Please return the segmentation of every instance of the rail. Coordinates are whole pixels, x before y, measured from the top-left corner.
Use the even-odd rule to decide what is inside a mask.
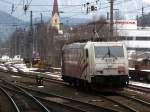
[[[150,88],[138,86],[136,85],[129,84],[127,88],[136,90],[141,91],[146,93],[150,93]]]
[[[19,90],[18,93],[24,94],[24,96],[28,97],[34,101],[35,103],[39,105],[44,112],[52,112],[50,111],[38,100],[31,94],[23,89],[14,84],[7,81],[2,80],[4,81],[4,82],[10,85]],[[8,87],[4,87],[7,88],[8,90]],[[15,92],[17,91],[16,89]]]
[[[5,88],[4,90],[1,86],[0,88],[5,95],[6,95],[13,105],[16,111],[16,112],[20,112],[19,108],[18,107],[13,99],[5,90]]]
[[[31,89],[21,86],[20,87],[25,89],[29,91],[35,95],[33,96],[37,96],[36,97],[41,99],[46,100],[46,99],[41,98],[39,95],[40,94],[42,96],[46,96],[48,98],[53,98],[51,99],[56,98],[59,98],[63,100],[63,102],[64,100],[63,105],[69,107],[74,108],[81,111],[86,111],[86,112],[90,110],[90,112],[118,112],[120,111],[116,110],[100,106],[99,106],[85,102],[83,102],[79,100],[71,98],[66,97],[59,95],[48,93],[46,93],[39,91]],[[36,94],[37,92],[39,94],[37,95]],[[70,103],[65,103],[65,102],[69,102]],[[60,104],[62,105],[63,104],[59,103]],[[54,102],[57,103],[59,102]],[[49,100],[51,101],[53,100]]]
[[[142,105],[146,105],[146,106],[150,107],[150,103],[143,100],[132,97],[122,94],[118,93],[120,94],[117,94],[123,97],[126,97],[127,98],[138,102],[142,104]]]

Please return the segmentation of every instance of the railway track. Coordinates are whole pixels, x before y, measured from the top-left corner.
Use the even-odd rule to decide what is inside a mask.
[[[2,80],[0,84],[1,87],[9,97],[9,98],[11,101],[12,103],[13,101],[13,105],[15,105],[17,112],[24,112],[28,111],[29,112],[29,111],[36,112],[50,112],[50,110],[49,110],[38,100],[29,93],[23,89],[11,83],[7,82],[3,80]]]
[[[150,108],[150,103],[145,101],[131,96],[132,97],[125,95],[121,94],[117,94],[115,95],[101,96],[102,97],[107,98],[105,99],[111,100],[111,101],[122,105],[126,108],[127,108],[133,112],[149,112]]]
[[[150,88],[143,87],[139,86],[133,85],[130,84],[128,87],[129,89],[136,90],[150,94]]]
[[[142,111],[146,112],[149,112],[150,108],[150,102],[145,102],[147,101],[137,98],[136,98],[133,96],[130,97],[124,94],[119,93],[118,95],[118,92],[116,96],[108,96],[110,97],[102,95],[101,97],[106,98],[106,99],[111,101],[125,108],[130,111],[135,112],[144,112]],[[139,90],[137,91],[143,92],[150,93],[150,89],[148,88],[141,87],[139,86],[130,85],[127,87],[133,90]],[[54,82],[62,84],[66,84],[62,81],[60,81],[52,79],[46,78],[45,81]],[[121,100],[116,100],[116,99],[120,99]],[[124,102],[119,102],[122,101]]]
[[[142,102],[145,106],[146,105],[150,107],[150,93],[149,95],[150,91],[149,93],[149,88],[141,87],[139,86],[129,85],[129,87],[125,88],[124,91],[120,92],[119,94],[124,96],[127,97],[131,97],[135,99],[135,100],[139,100],[139,103],[140,101],[142,105]]]
[[[150,89],[148,88],[143,87],[129,84],[127,88],[134,90],[142,91],[143,92],[150,93]],[[66,85],[68,83],[63,82],[62,80],[58,80],[56,79],[50,78],[43,76],[45,78],[42,80],[50,82],[58,83]],[[30,74],[21,73],[7,72],[13,74],[17,76],[19,76],[31,78],[35,79],[36,77],[36,75],[30,75],[32,74],[28,75]]]
[[[34,79],[36,79],[36,74],[32,74],[31,72],[31,74],[21,73],[17,72],[19,73],[13,72],[6,72],[8,73],[4,72],[2,73],[8,74],[12,74],[17,76],[26,77]],[[43,80],[46,81],[47,81],[59,83],[66,84],[66,83],[61,80],[58,80],[49,76],[45,75],[42,76],[44,77]]]
[[[88,96],[85,102],[85,98],[83,102],[83,99],[78,100],[62,96],[48,93],[46,93],[35,90],[27,88],[24,88],[28,90],[38,98],[43,99],[41,100],[54,99],[55,101],[55,98],[61,100],[65,105],[66,107],[66,104],[67,104],[67,106],[69,101],[69,106],[74,106],[79,108],[83,107],[82,108],[90,109],[90,111],[91,112],[100,112],[101,108],[102,108],[104,107],[100,107],[98,103],[101,103],[106,102],[111,102],[111,104],[113,103],[113,105],[112,105],[111,105],[108,103],[107,104],[107,106],[108,110],[106,112],[112,111],[113,112],[113,111],[120,112],[139,112],[134,109],[128,106],[118,102],[113,99],[108,98],[108,96],[106,99],[106,96],[102,96],[102,94],[99,98],[99,96],[95,97],[96,100],[92,102],[92,101],[87,103],[86,101],[87,101],[91,98],[89,97],[88,99]],[[94,99],[94,96],[92,96],[93,98],[91,99]],[[102,97],[104,98],[102,101]],[[104,111],[104,112],[106,111],[102,110],[102,112]],[[89,110],[85,110],[88,111],[89,111]],[[39,95],[40,93],[40,97]],[[65,103],[63,102],[66,102],[66,103]],[[93,111],[92,109],[93,107]],[[74,103],[71,103],[72,102]],[[114,106],[114,109],[113,107]]]
[[[26,89],[32,93],[35,97],[43,101],[49,102],[56,103],[65,107],[69,108],[73,110],[78,110],[80,112],[120,112],[114,109],[108,108],[107,108],[100,106],[95,105],[90,103],[81,101],[73,98],[65,97],[63,96],[50,93],[47,93],[31,89],[24,87],[20,86],[25,89]]]
[[[149,112],[150,110],[150,103],[145,101],[146,100],[144,100],[137,98],[130,96],[132,97],[130,97],[126,95],[120,94],[115,95],[117,96],[108,96],[102,95],[100,96],[115,103],[121,107],[123,107],[129,111],[134,112]],[[146,88],[144,88],[140,87],[139,89],[138,85],[136,88],[136,86],[132,86],[132,90],[133,89],[142,91],[147,93],[150,91]],[[50,80],[48,79],[46,80],[50,82],[52,81],[56,82],[54,80]],[[61,84],[62,83],[64,82],[59,81],[61,82],[57,82]],[[131,89],[131,86],[129,86],[130,87]]]
[[[110,96],[100,95],[102,97],[115,103],[118,104],[118,105],[123,107],[130,111],[135,112],[149,112],[150,108],[150,102],[148,102],[144,100],[137,98],[134,96],[130,95],[130,97],[124,94],[118,93],[114,96]],[[145,88],[137,86],[129,85],[128,89],[129,88],[133,90],[139,90],[140,92],[142,91],[148,93],[150,93],[150,90],[147,88]],[[63,82],[59,81],[61,82],[57,82],[61,84]],[[48,79],[47,79],[47,81],[52,81]],[[119,100],[116,100],[117,99]]]
[[[116,106],[124,108],[124,112],[128,111],[129,112],[143,112],[143,108],[144,110],[144,112],[149,112],[150,108],[148,107],[150,107],[149,103],[144,101],[140,99],[134,98],[131,96],[130,98],[125,95],[119,94],[117,95],[110,95],[108,96],[104,95],[100,95],[100,97],[105,98],[103,99],[109,100],[109,101],[114,103],[115,105],[116,103]],[[44,77],[45,81],[49,82],[58,83],[62,85],[62,84],[66,84],[62,81],[57,80],[53,79],[45,78]],[[44,98],[40,96],[37,96],[39,99],[44,100],[46,101],[47,99],[46,100],[44,96]],[[58,96],[54,96],[51,98],[54,99],[57,97],[57,98],[62,100],[62,98],[58,98]],[[116,109],[116,111],[119,111],[119,109]],[[137,89],[141,91],[143,91],[139,89],[139,88]],[[70,106],[73,108],[75,107]],[[81,111],[86,111],[84,110],[83,110]],[[79,104],[78,102],[77,105]],[[70,102],[69,100],[68,102]],[[49,97],[48,98],[49,100]]]
[[[6,102],[1,102],[2,104],[0,106],[0,112],[20,112],[18,107],[13,99],[7,92],[4,88],[0,87],[0,93],[1,97],[0,95],[0,101],[4,101]]]
[[[150,110],[150,102],[148,102],[139,98],[134,95],[131,95],[129,96],[125,94],[119,93],[118,96],[121,96],[131,100],[137,102],[142,105],[149,107]]]
[[[39,90],[38,92],[36,91],[33,92],[33,89],[32,92],[29,92],[35,95],[36,99],[38,99],[44,102],[47,102],[47,104],[51,104],[50,103],[54,105],[55,102],[55,105],[58,105],[66,109],[71,110],[73,110],[70,112],[120,112],[112,109],[110,109],[94,105],[87,103],[82,102],[75,100],[74,100],[70,98],[66,98],[62,96],[54,95],[50,94],[52,95],[41,93]],[[8,85],[6,84],[4,85],[0,85],[4,88],[12,92],[16,92],[18,93],[18,91],[17,91],[13,89],[11,88],[13,87],[8,87]],[[23,88],[23,90],[30,90],[27,88]],[[18,87],[21,88],[22,90],[22,87]],[[20,93],[20,90],[19,92]],[[22,95],[22,92],[21,93]]]

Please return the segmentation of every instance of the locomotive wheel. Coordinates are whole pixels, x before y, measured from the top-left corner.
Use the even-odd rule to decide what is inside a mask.
[[[81,81],[77,80],[75,82],[76,87],[80,87],[80,82]]]
[[[72,86],[72,82],[69,82],[69,85]]]
[[[73,82],[75,81],[71,82],[71,86],[74,87],[75,86],[75,82]]]
[[[86,91],[91,92],[92,87],[90,87],[92,86],[88,83],[87,82]]]
[[[83,83],[83,87],[86,88],[87,86],[87,82],[85,80]]]

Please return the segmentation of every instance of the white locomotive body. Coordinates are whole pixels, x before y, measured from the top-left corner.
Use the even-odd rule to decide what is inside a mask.
[[[85,43],[75,43],[67,45],[64,46],[62,50],[62,79],[65,81],[77,86],[85,86],[89,85],[93,87],[100,88],[110,87],[113,88],[122,88],[128,85],[129,78],[128,74],[128,65],[127,52],[126,48],[124,44],[120,42],[87,42]]]

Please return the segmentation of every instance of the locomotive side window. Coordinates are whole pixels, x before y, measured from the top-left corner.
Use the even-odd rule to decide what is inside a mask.
[[[96,46],[94,47],[95,49],[95,57],[97,58],[110,57],[124,57],[123,47],[121,46],[109,46],[111,47],[107,46],[108,47],[104,46]]]
[[[88,59],[88,49],[86,49],[86,56]]]

